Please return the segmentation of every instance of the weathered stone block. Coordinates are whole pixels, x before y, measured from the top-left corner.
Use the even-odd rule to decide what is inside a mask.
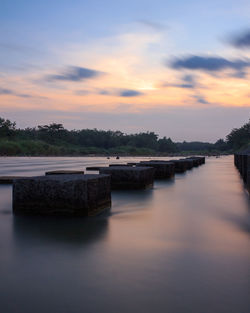
[[[116,166],[118,167],[112,166],[114,167],[108,167],[100,168],[100,173],[103,174],[107,174],[111,175],[111,185],[112,189],[144,189],[152,186],[153,185],[154,175],[154,169],[151,167],[132,167],[126,166],[128,167],[120,166],[122,167]]]
[[[47,215],[80,216],[88,216],[95,215],[110,207],[111,205],[111,200],[110,177],[107,175],[52,175],[26,178],[22,179],[14,180],[13,187],[13,213],[18,214]]]
[[[143,166],[149,167],[153,167],[155,170],[154,177],[157,179],[163,179],[173,177],[175,174],[175,165],[173,162],[163,161],[159,162],[159,161],[154,162],[152,161],[143,161],[135,166],[140,167],[145,167]]]

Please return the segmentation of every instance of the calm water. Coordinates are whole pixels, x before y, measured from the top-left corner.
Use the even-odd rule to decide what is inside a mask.
[[[157,181],[153,190],[130,192],[112,192],[113,203],[112,210],[106,214],[93,219],[67,219],[15,217],[11,214],[11,186],[0,186],[0,312],[5,313],[53,312],[57,313],[100,313],[157,312],[182,313],[250,313],[250,213],[249,196],[244,190],[241,179],[233,165],[233,157],[224,157],[219,159],[208,158],[205,165],[183,174],[176,175],[175,179],[168,181]],[[104,158],[1,158],[0,163],[0,175],[33,175],[42,174],[49,169],[80,169],[86,166],[115,162]],[[122,158],[119,163],[135,159]]]

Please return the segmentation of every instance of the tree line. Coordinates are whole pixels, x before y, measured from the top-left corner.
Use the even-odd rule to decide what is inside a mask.
[[[164,154],[184,152],[209,152],[218,151],[222,152],[240,148],[250,142],[250,121],[238,129],[236,128],[232,130],[225,140],[219,139],[215,144],[199,142],[189,142],[175,143],[169,138],[165,137],[161,138],[154,132],[144,132],[133,134],[127,134],[120,131],[107,131],[95,129],[67,130],[62,124],[52,123],[48,125],[39,125],[36,127],[21,129],[16,127],[16,123],[4,118],[0,118],[0,155],[70,155],[99,154],[130,154],[134,155],[151,154]]]

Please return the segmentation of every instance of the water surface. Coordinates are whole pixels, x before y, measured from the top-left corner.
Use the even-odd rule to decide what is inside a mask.
[[[144,191],[120,191],[112,192],[112,210],[96,218],[84,219],[25,217],[14,217],[11,212],[11,186],[0,186],[0,313],[38,313],[46,312],[75,313],[81,312],[88,313],[166,312],[177,313],[250,313],[250,212],[249,197],[233,164],[232,156],[219,158],[208,158],[205,165],[182,174],[176,175],[174,180],[156,181],[153,189]],[[100,158],[27,158],[0,158],[0,175],[23,175],[30,176],[44,174],[45,170],[70,169],[82,169],[88,166],[132,161],[136,158],[123,158],[119,160]]]

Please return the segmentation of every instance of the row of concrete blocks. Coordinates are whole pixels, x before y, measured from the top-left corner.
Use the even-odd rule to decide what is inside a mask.
[[[165,179],[173,177],[177,173],[182,173],[189,169],[193,168],[205,163],[205,157],[197,157],[195,158],[190,158],[178,160],[168,161],[162,160],[158,160],[142,161],[138,163],[118,164],[112,164],[107,167],[101,167],[98,169],[100,174],[106,174],[111,175],[111,183],[112,189],[134,189],[145,188],[153,184],[154,179]]]
[[[239,171],[245,184],[249,192],[250,192],[250,153],[247,152],[243,153],[245,152],[241,153],[234,154],[234,163],[236,167]]]
[[[157,161],[141,162],[132,166],[131,165],[113,166],[99,168],[99,174],[91,174],[83,175],[85,172],[47,172],[45,176],[14,179],[13,184],[13,211],[15,214],[38,215],[88,216],[94,216],[111,207],[111,189],[144,189],[153,185],[154,178],[168,178],[173,176],[177,172],[182,172],[193,167],[205,163],[205,158],[197,158],[199,157],[180,160],[175,160],[171,162],[163,161]]]

